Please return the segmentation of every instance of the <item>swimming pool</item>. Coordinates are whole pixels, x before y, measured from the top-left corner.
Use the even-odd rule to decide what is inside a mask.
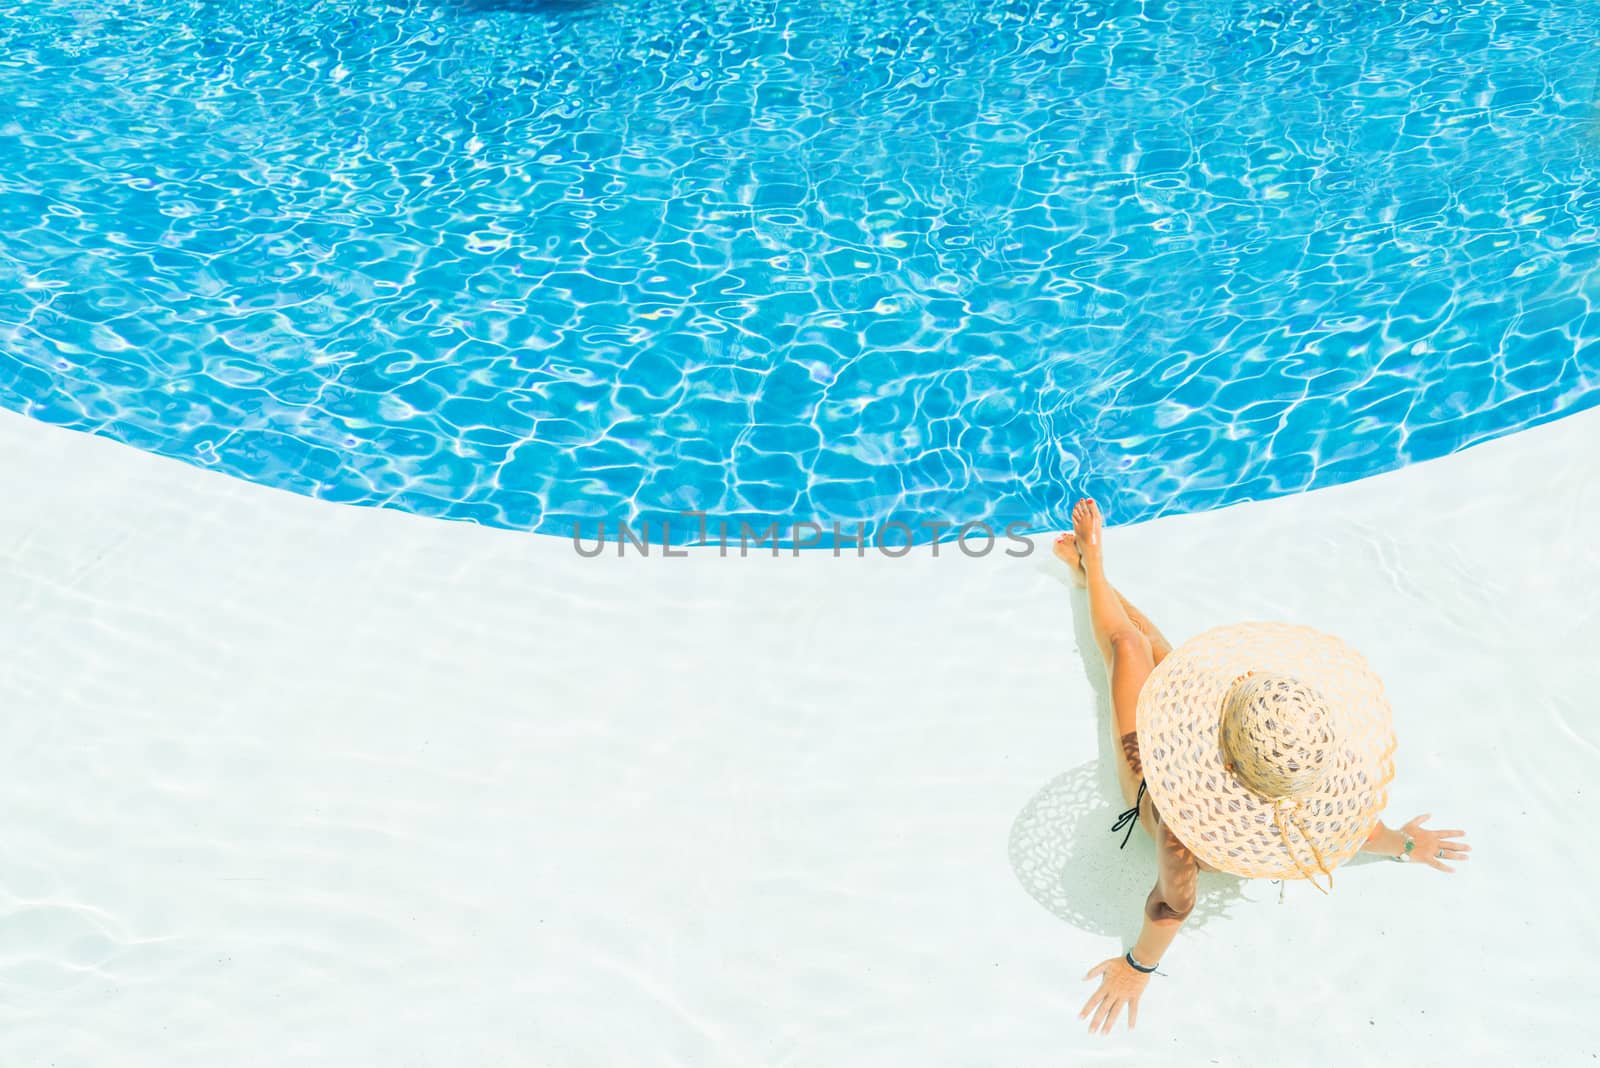
[[[1600,26],[1580,5],[1171,3],[815,4],[404,2],[96,3],[31,0],[0,23],[0,339],[0,403],[44,420],[322,499],[557,534],[602,520],[663,521],[688,509],[749,523],[1020,523],[1031,530],[1062,526],[1074,496],[1094,493],[1119,522],[1299,492],[1429,458],[1593,404],[1600,375],[1600,138],[1595,99]]]

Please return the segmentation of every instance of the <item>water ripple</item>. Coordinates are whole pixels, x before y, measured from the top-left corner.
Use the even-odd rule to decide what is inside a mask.
[[[752,7],[469,0],[137,0],[111,11],[85,0],[32,0],[0,26],[0,404],[55,422],[307,495],[554,534],[603,519],[664,520],[687,508],[749,522],[930,523],[1061,526],[1071,497],[1092,492],[1122,521],[1298,492],[1433,457],[1593,404],[1600,373],[1600,108],[1594,71],[1600,32],[1580,7],[1530,2],[1113,5],[777,3]]]

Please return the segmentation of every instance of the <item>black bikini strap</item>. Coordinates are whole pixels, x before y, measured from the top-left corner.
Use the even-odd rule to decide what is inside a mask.
[[[1146,781],[1141,780],[1134,806],[1122,812],[1118,817],[1112,828],[1114,834],[1126,826],[1127,830],[1119,849],[1125,848],[1132,833],[1133,825],[1137,823],[1139,815],[1139,806],[1146,791]]]

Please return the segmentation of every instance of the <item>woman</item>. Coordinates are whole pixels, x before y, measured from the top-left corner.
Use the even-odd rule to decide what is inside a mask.
[[[1103,521],[1095,501],[1085,498],[1073,508],[1073,533],[1060,535],[1054,550],[1088,591],[1093,629],[1110,677],[1119,784],[1129,808],[1115,829],[1138,819],[1157,844],[1158,878],[1146,902],[1142,932],[1130,952],[1093,967],[1084,979],[1100,976],[1100,987],[1082,1009],[1092,1031],[1109,1033],[1125,1005],[1131,1029],[1148,979],[1195,904],[1198,870],[1224,871],[1248,877],[1305,878],[1325,893],[1315,876],[1324,875],[1331,889],[1333,868],[1359,850],[1422,863],[1448,872],[1471,851],[1458,830],[1427,831],[1420,815],[1396,831],[1377,818],[1386,800],[1395,740],[1381,683],[1355,651],[1329,635],[1282,623],[1251,623],[1215,628],[1174,650],[1158,629],[1118,593],[1105,577],[1101,540]]]

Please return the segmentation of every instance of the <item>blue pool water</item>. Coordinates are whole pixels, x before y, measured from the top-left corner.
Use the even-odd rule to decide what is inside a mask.
[[[359,0],[23,0],[0,19],[0,405],[190,462],[319,498],[560,534],[601,519],[665,519],[689,508],[747,522],[1064,524],[1073,496],[1094,493],[1117,522],[1302,491],[1426,459],[1593,404],[1600,370],[1600,2],[1359,2],[762,0]]]

